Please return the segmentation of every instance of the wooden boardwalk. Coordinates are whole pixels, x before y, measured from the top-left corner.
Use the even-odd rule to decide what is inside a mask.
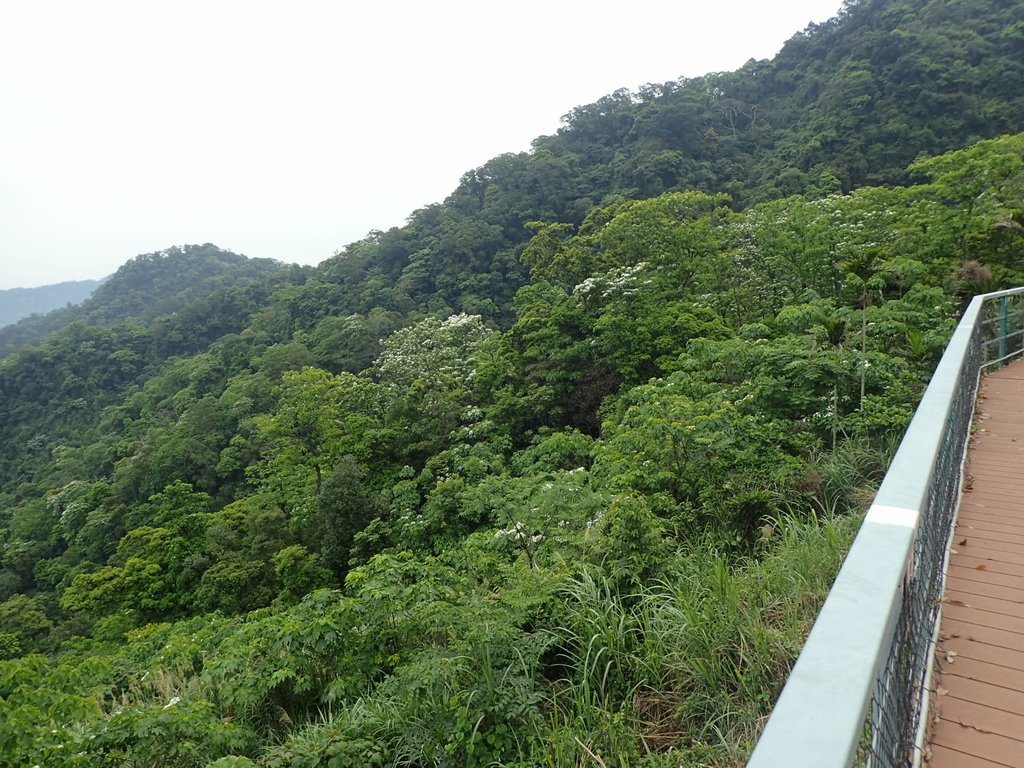
[[[931,743],[924,757],[929,768],[1024,768],[1024,362],[1017,362],[983,378],[969,451],[964,491],[953,536],[932,689]]]

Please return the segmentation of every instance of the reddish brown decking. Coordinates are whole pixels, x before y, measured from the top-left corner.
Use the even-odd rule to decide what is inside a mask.
[[[933,684],[931,738],[929,768],[993,768],[1001,766],[1024,768],[1024,361],[983,377],[966,471],[967,476],[952,545]]]

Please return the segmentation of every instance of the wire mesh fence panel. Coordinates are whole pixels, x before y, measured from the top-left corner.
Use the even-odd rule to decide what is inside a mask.
[[[925,700],[924,693],[942,596],[946,554],[960,494],[962,467],[977,390],[982,351],[982,326],[980,322],[973,330],[960,371],[952,392],[952,401],[941,435],[941,441],[928,483],[928,489],[914,544],[912,561],[908,566],[903,601],[885,664],[879,674],[871,706],[868,729],[873,733],[866,749],[860,751],[857,762],[871,767],[900,768],[913,765],[919,745],[917,737]]]

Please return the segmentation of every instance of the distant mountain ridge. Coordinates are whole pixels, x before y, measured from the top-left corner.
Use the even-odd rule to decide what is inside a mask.
[[[99,284],[81,303],[71,306],[62,305],[45,314],[34,314],[23,318],[15,324],[0,328],[0,358],[23,347],[41,342],[46,336],[76,322],[91,326],[115,324],[128,321],[147,324],[162,316],[175,315],[177,324],[207,310],[209,301],[221,301],[229,306],[261,278],[286,270],[285,264],[272,259],[251,259],[208,244],[177,246],[159,252],[135,256]],[[210,299],[214,294],[222,294],[219,299]]]
[[[70,304],[78,304],[88,299],[99,286],[109,278],[96,279],[64,282],[30,288],[22,288],[0,289],[0,327],[10,325],[34,314],[45,314]]]

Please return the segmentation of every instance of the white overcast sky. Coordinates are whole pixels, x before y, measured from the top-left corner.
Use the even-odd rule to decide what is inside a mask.
[[[631,0],[521,0],[517,2],[425,0],[233,2],[221,1],[0,0],[0,288],[102,277],[134,256],[178,244],[210,242],[246,255],[314,265],[371,230],[401,225],[415,208],[444,199],[463,173],[504,152],[528,150],[532,138],[557,131],[562,114],[620,88],[735,69],[751,58],[771,58],[795,32],[836,15],[841,0]]]

